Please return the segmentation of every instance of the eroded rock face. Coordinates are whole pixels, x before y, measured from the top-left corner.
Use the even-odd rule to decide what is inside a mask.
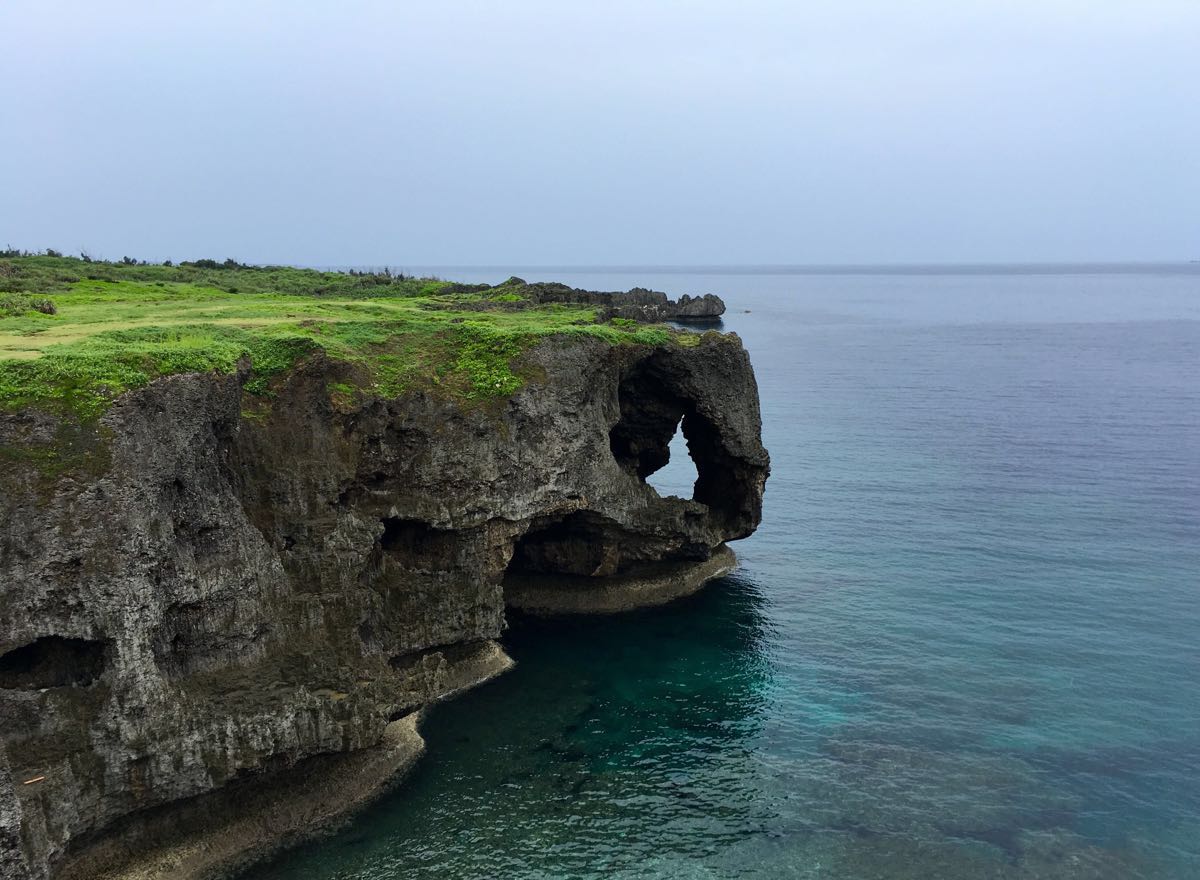
[[[630,578],[649,565],[707,559],[726,541],[748,535],[758,524],[768,460],[761,442],[757,391],[749,360],[736,337],[706,334],[695,347],[614,347],[593,339],[549,340],[527,355],[540,378],[503,403],[472,406],[424,394],[336,407],[328,390],[349,368],[324,360],[297,369],[266,414],[243,414],[242,376],[189,375],[165,378],[119,399],[89,438],[71,437],[79,461],[55,476],[19,459],[3,463],[0,546],[0,856],[2,876],[48,877],[90,841],[133,812],[157,809],[318,755],[375,747],[388,723],[463,685],[463,670],[504,627],[504,577]],[[680,421],[699,473],[694,500],[661,498],[644,478],[665,463],[670,438]],[[0,418],[0,444],[14,448],[64,435],[65,426],[29,413]]]

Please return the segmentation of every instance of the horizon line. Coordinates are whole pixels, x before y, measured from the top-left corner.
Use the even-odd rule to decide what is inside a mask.
[[[354,268],[447,269],[477,271],[508,271],[519,270],[594,273],[619,273],[654,272],[668,274],[689,272],[719,274],[832,274],[877,273],[968,272],[1005,270],[1011,272],[1143,271],[1152,269],[1200,272],[1200,260],[1171,260],[1073,261],[983,262],[822,263],[721,263],[715,264],[655,263],[454,263],[406,261],[402,263],[388,262],[374,263],[308,264],[313,269],[343,269]]]

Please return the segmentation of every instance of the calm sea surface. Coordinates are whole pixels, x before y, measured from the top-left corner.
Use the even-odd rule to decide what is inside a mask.
[[[438,270],[444,277],[497,281],[512,273],[597,289],[659,288],[672,294],[718,292],[730,306],[724,327],[742,335],[756,365],[772,467],[761,530],[736,546],[742,568],[696,596],[656,610],[585,620],[513,620],[505,640],[517,670],[432,712],[424,727],[430,753],[406,783],[339,833],[253,870],[253,880],[428,878],[1021,878],[1200,878],[1200,265],[1154,268],[921,272]],[[690,462],[679,446],[671,465],[653,479],[662,491],[690,494]]]

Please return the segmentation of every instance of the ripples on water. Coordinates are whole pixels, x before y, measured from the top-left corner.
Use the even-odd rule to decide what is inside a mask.
[[[514,622],[505,642],[520,664],[513,673],[432,712],[424,729],[430,753],[405,785],[341,832],[253,871],[253,878],[587,877],[1014,878],[1195,878],[1200,871],[1200,275],[1183,270],[1158,274],[897,276],[663,275],[565,277],[574,284],[605,288],[647,284],[675,292],[719,291],[732,305],[725,327],[741,332],[756,362],[773,471],[760,533],[739,545],[741,571],[691,598],[660,609],[607,618]],[[661,491],[687,491],[687,471],[676,461],[660,478]]]

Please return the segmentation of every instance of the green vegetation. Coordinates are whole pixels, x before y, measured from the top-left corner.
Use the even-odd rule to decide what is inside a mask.
[[[45,314],[53,314],[57,311],[52,301],[48,298],[26,293],[14,292],[0,293],[0,316],[10,316],[19,315],[29,312],[37,312]]]
[[[164,375],[203,371],[227,373],[249,366],[248,392],[269,400],[273,380],[307,358],[323,356],[347,364],[352,378],[329,388],[336,400],[348,402],[363,394],[391,397],[420,386],[475,402],[510,395],[524,384],[518,356],[547,335],[587,335],[615,344],[696,344],[688,335],[617,319],[607,324],[597,323],[595,308],[563,304],[531,305],[512,282],[493,288],[380,272],[326,272],[286,267],[250,267],[228,260],[151,266],[126,257],[121,263],[0,251],[0,409],[34,407],[69,411],[85,419],[98,416],[117,395]]]

